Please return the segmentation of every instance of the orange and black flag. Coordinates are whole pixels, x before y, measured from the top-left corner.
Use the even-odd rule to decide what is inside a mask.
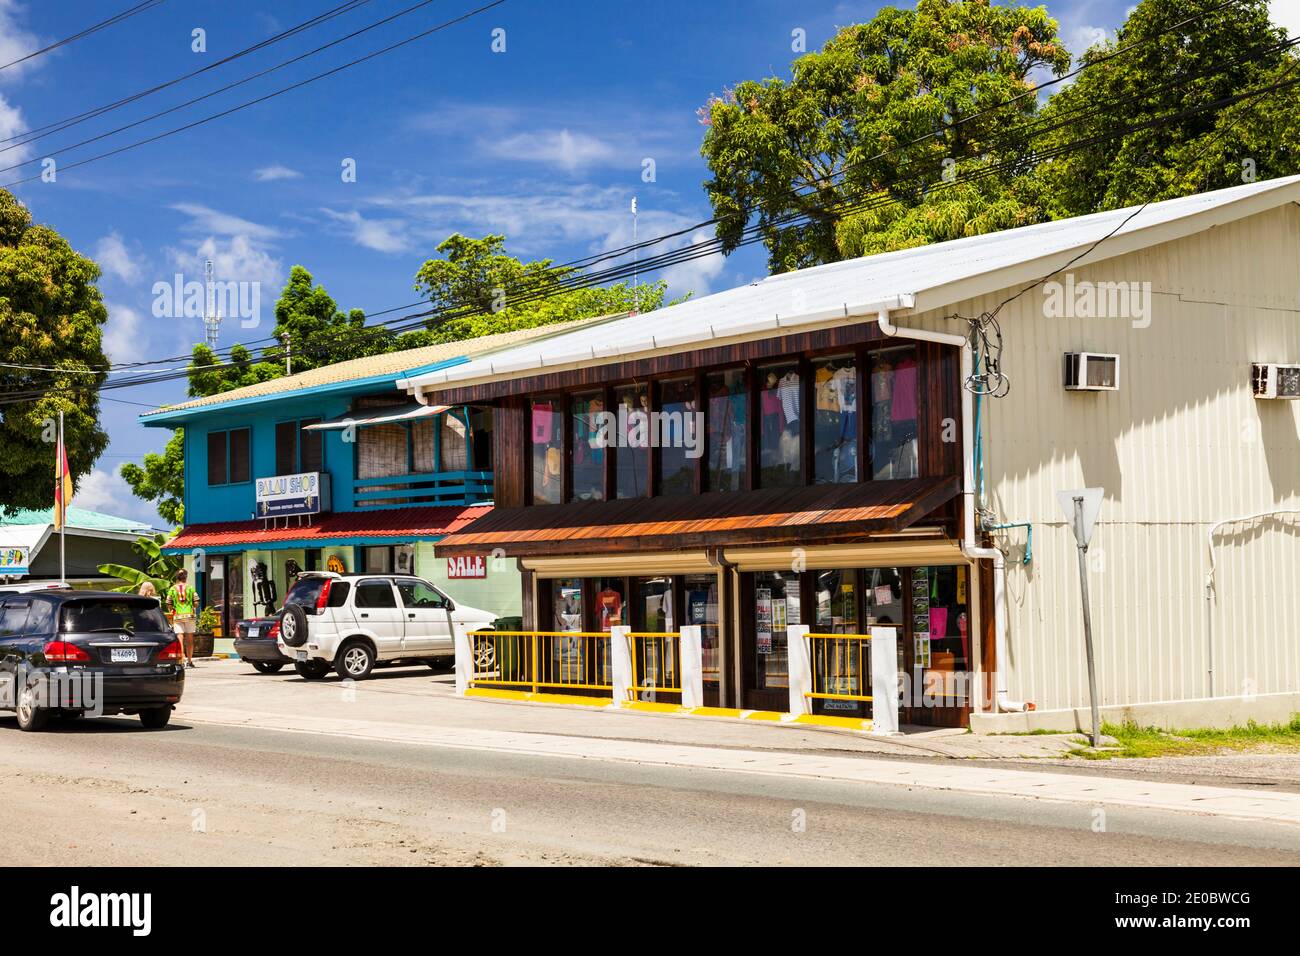
[[[73,493],[73,482],[69,469],[66,450],[61,437],[57,445],[54,520],[54,530],[61,530],[66,520],[66,515]]]

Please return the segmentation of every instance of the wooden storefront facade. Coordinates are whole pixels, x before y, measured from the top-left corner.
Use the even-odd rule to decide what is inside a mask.
[[[752,709],[787,710],[784,630],[805,623],[816,632],[863,633],[876,623],[897,626],[905,686],[974,687],[952,677],[991,668],[990,584],[958,549],[962,423],[957,349],[945,345],[889,339],[868,321],[785,335],[436,389],[430,397],[440,403],[492,407],[496,497],[491,513],[436,546],[439,556],[479,554],[517,559],[523,575],[524,628],[546,630],[605,630],[613,623],[651,631],[698,623],[704,630],[706,703]],[[633,411],[678,413],[694,422],[694,456],[671,444],[635,445],[626,435]],[[963,726],[973,705],[969,691],[924,707],[919,692],[904,699],[904,723]],[[827,713],[864,713],[856,702],[818,702]],[[618,433],[598,432],[597,421],[614,422]]]

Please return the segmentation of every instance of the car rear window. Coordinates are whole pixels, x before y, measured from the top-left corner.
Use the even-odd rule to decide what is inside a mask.
[[[64,632],[85,633],[100,631],[163,632],[168,630],[167,622],[156,602],[145,601],[101,599],[73,601],[64,605],[60,614],[60,630]]]
[[[23,635],[29,614],[30,599],[19,599],[9,598],[0,609],[0,637],[10,637]]]
[[[308,577],[299,579],[290,589],[285,598],[284,605],[295,604],[305,608],[315,608],[321,591],[327,579],[318,577]]]

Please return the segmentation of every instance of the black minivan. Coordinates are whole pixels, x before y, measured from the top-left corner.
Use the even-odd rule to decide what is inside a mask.
[[[172,632],[157,599],[122,593],[60,589],[21,593],[0,593],[0,710],[15,710],[21,730],[40,730],[52,716],[105,716],[124,713],[138,715],[146,728],[164,728],[185,687],[181,645]]]

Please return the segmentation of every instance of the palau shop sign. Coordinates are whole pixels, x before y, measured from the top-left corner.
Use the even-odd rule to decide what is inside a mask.
[[[266,518],[315,514],[329,510],[330,504],[329,474],[325,473],[311,472],[256,479],[256,513],[259,518]]]

